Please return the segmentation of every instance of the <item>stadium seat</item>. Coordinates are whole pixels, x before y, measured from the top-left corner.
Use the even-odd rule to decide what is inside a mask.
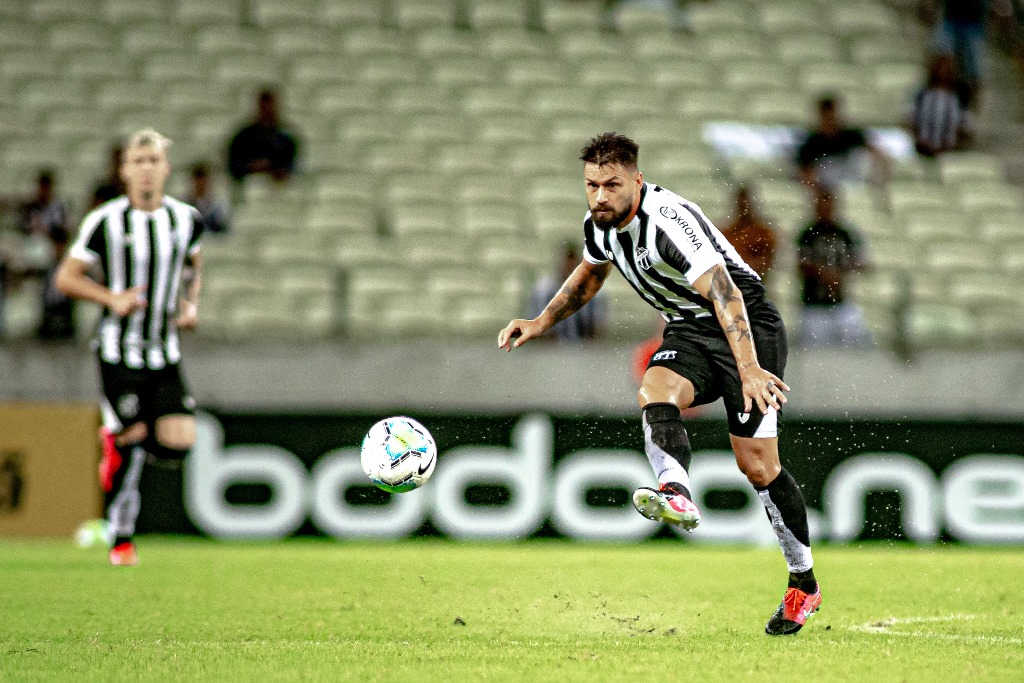
[[[969,231],[980,230],[982,236],[988,243],[996,245],[1010,245],[1019,246],[1024,239],[1024,224],[1019,213],[1011,211],[1004,213],[991,212],[982,216],[980,220],[965,222],[965,229]]]
[[[969,310],[977,310],[981,308],[995,308],[1016,309],[1020,307],[1021,303],[1018,292],[1015,287],[1007,286],[995,280],[991,272],[953,273],[949,287],[949,301],[954,305]],[[1019,319],[1017,323],[1024,330],[1024,319]]]
[[[121,49],[129,54],[147,56],[156,52],[164,51],[171,52],[185,50],[189,50],[194,41],[193,34],[184,30],[184,28],[169,22],[138,24],[127,27],[123,30],[121,37]]]
[[[740,104],[741,100],[736,93],[720,89],[711,89],[701,90],[695,89],[683,92],[679,97],[675,110],[691,119],[708,120],[722,119],[729,120],[734,120],[741,109]]]
[[[775,2],[762,4],[757,10],[759,24],[762,30],[770,34],[776,35],[801,31],[812,33],[820,31],[821,27],[826,25],[825,19],[813,3],[796,1],[783,3]]]
[[[890,199],[893,210],[898,213],[904,214],[925,209],[941,209],[948,208],[954,203],[954,199],[945,188],[925,183],[899,182],[892,182],[890,186]]]
[[[252,19],[258,24],[266,28],[275,28],[291,24],[312,26],[318,23],[318,2],[314,0],[252,0],[249,4]]]
[[[622,59],[623,47],[616,38],[602,31],[580,31],[562,33],[557,36],[557,53],[561,58],[574,62],[584,62],[594,59],[604,58],[609,60]]]
[[[982,184],[963,184],[959,189],[960,206],[966,211],[975,212],[997,211],[1006,212],[1024,212],[1024,201],[1019,187],[1000,183],[986,183]]]
[[[524,225],[519,203],[510,201],[501,202],[491,201],[476,203],[466,203],[461,206],[461,228],[467,234],[474,236],[498,236],[521,235],[524,231]]]
[[[24,108],[41,111],[49,111],[55,108],[76,107],[85,107],[88,97],[88,93],[84,83],[68,80],[50,80],[39,79],[24,83],[17,91],[17,102]]]
[[[908,47],[906,41],[893,39],[891,35],[879,36],[868,36],[855,37],[851,42],[850,53],[853,62],[867,66],[888,63],[898,63],[908,59]],[[917,55],[910,54],[911,61],[919,57],[919,63],[924,63],[924,53]]]
[[[495,32],[485,33],[479,37],[479,48],[481,53],[497,60],[544,57],[553,53],[552,40],[550,36],[531,33],[519,32],[493,31]]]
[[[438,114],[422,113],[412,117],[405,132],[407,139],[428,145],[446,145],[456,143],[465,143],[473,139],[475,129],[474,122],[472,118],[456,114]]]
[[[486,267],[499,266],[503,268],[514,268],[531,269],[547,264],[549,257],[537,249],[524,249],[522,237],[514,239],[491,237],[480,244],[478,256],[481,264]],[[577,227],[581,230],[581,221],[577,219]]]
[[[879,91],[890,93],[903,99],[903,101],[908,102],[913,93],[923,85],[925,77],[923,67],[916,63],[883,63],[875,66],[875,86]]]
[[[957,308],[952,308],[947,304],[915,305],[910,311],[909,334],[913,346],[930,348],[939,347],[960,347],[976,343],[980,336],[975,318],[967,311]]]
[[[869,2],[852,2],[837,5],[832,8],[832,16],[831,27],[839,33],[845,36],[868,34],[892,34],[895,39],[899,38],[901,22],[899,16],[893,11],[879,3]]]
[[[502,167],[504,161],[499,158],[499,153],[493,145],[487,144],[466,143],[447,145],[437,150],[434,156],[434,168],[446,173],[460,174],[472,172],[494,172]]]
[[[259,32],[255,30],[231,25],[217,25],[217,26],[199,28],[195,35],[195,42],[197,50],[202,53],[220,56],[229,55],[263,54],[263,42]]]
[[[478,55],[481,51],[476,34],[457,31],[451,28],[449,23],[446,28],[427,29],[417,32],[415,39],[415,52],[427,59],[454,57],[473,57]]]
[[[442,202],[429,203],[424,201],[420,201],[413,204],[396,204],[389,207],[387,212],[386,219],[391,233],[402,240],[412,236],[430,235],[432,239],[446,236],[459,232],[455,226],[455,219],[447,205]]]
[[[492,115],[484,117],[478,117],[479,122],[476,131],[476,137],[475,142],[489,145],[516,146],[524,144],[529,145],[534,143],[540,138],[543,127],[543,121],[537,117],[512,114]]]
[[[114,53],[107,49],[100,50],[80,51],[69,54],[61,68],[61,72],[72,78],[88,81],[100,82],[122,78],[133,71],[133,61],[125,55]]]
[[[881,93],[870,90],[857,91],[844,93],[842,106],[846,120],[858,125],[901,126],[904,120],[906,112],[905,102],[889,93]],[[920,165],[906,159],[895,159],[891,167],[897,172],[914,168],[920,172]],[[908,179],[920,179],[920,173],[915,172]],[[893,177],[900,177],[894,173]]]
[[[183,24],[194,26],[207,26],[213,24],[239,24],[243,18],[242,4],[238,0],[177,0],[177,20]]]
[[[197,76],[208,72],[211,65],[210,60],[204,55],[200,53],[185,53],[176,51],[167,53],[158,53],[146,58],[142,65],[142,74],[144,81],[152,83],[154,82],[171,81],[195,80]]]
[[[36,50],[19,50],[5,53],[0,61],[0,75],[13,82],[23,83],[27,81],[56,77],[58,59],[52,52]]]
[[[60,168],[66,158],[67,151],[62,143],[56,140],[41,139],[34,137],[19,139],[14,139],[7,141],[3,153],[4,165],[11,167],[25,169],[36,169],[46,166]]]
[[[388,55],[402,55],[411,53],[412,51],[403,36],[395,31],[383,29],[379,27],[358,27],[346,32],[342,43],[345,54],[356,57],[374,57]]]
[[[925,246],[933,242],[942,241],[951,242],[968,238],[975,229],[963,214],[941,209],[934,209],[930,211],[919,211],[908,214],[905,220],[905,235],[917,246]]]
[[[100,4],[95,0],[84,0],[80,2],[68,2],[64,0],[33,0],[27,3],[29,16],[33,21],[44,24],[62,20],[93,20],[100,12]]]
[[[823,92],[832,92],[841,93],[845,96],[848,92],[874,89],[874,74],[873,70],[854,65],[831,62],[806,63],[798,68],[798,84],[806,93],[817,95]]]
[[[597,5],[593,3],[568,3],[561,0],[543,0],[540,17],[541,26],[546,32],[558,34],[579,31],[590,31],[599,29],[601,25],[601,17]]]
[[[1004,170],[998,157],[990,154],[970,152],[955,152],[939,156],[938,161],[939,171],[942,182],[952,185],[963,182],[978,183],[1001,183],[1004,179]]]
[[[770,53],[764,38],[761,34],[739,30],[704,36],[698,39],[698,52],[703,55],[705,59],[717,61],[724,64],[731,60],[758,59],[769,60]]]
[[[579,170],[575,159],[577,155],[568,154],[562,149],[541,143],[537,143],[530,145],[523,145],[512,148],[508,153],[504,161],[505,166],[518,176],[524,178],[531,179],[538,174],[549,174],[553,176],[569,177],[570,173]]]
[[[121,113],[127,111],[151,111],[160,100],[160,87],[153,83],[141,83],[130,81],[111,81],[104,83],[100,83],[93,95],[97,109],[105,115]]]
[[[325,0],[322,4],[322,17],[329,26],[347,29],[362,26],[381,26],[383,19],[383,12],[381,0]]]
[[[572,79],[571,72],[567,65],[562,63],[540,58],[518,59],[509,62],[505,68],[505,82],[514,87],[519,87],[549,85],[557,86],[570,84]],[[493,85],[490,83],[484,83],[481,85]]]
[[[654,68],[663,60],[674,60],[682,64],[688,59],[693,59],[699,56],[692,41],[667,33],[665,34],[646,35],[635,41],[633,49],[636,57],[650,68]]]
[[[104,136],[107,121],[98,121],[94,113],[80,109],[55,109],[46,116],[46,134],[48,138],[63,140],[100,136]]]
[[[601,109],[606,114],[616,120],[624,122],[627,127],[633,122],[659,117],[664,115],[667,105],[667,99],[663,90],[658,88],[630,86],[621,86],[608,89],[603,97],[591,99],[592,108]],[[604,91],[601,86],[594,86]],[[599,103],[598,107],[592,106]]]
[[[457,101],[452,89],[428,85],[415,85],[411,86],[397,86],[390,91],[387,104],[393,113],[405,115],[430,115],[453,114]]]
[[[746,30],[750,28],[751,20],[748,8],[743,6],[739,3],[690,3],[690,25],[694,33],[701,35],[730,32],[737,30]]]
[[[452,29],[455,24],[455,8],[453,0],[417,0],[417,2],[399,2],[393,4],[394,19],[399,28],[406,30],[418,30],[438,27]]]
[[[424,144],[406,140],[398,140],[377,143],[367,146],[365,153],[362,157],[362,165],[370,172],[379,176],[410,171],[416,169],[428,170],[433,166],[437,166],[435,159],[428,151]],[[346,155],[342,157],[344,168],[352,168],[353,164],[351,156]]]
[[[287,59],[302,55],[314,55],[327,54],[331,52],[337,39],[333,32],[320,26],[286,26],[272,30],[266,38],[266,43],[270,53],[281,58]]]
[[[761,60],[748,61],[744,60],[736,60],[728,63],[721,80],[716,81],[731,89],[740,91],[770,90],[775,89],[788,91],[792,87],[795,80],[795,73],[791,65],[779,62],[773,63],[767,63]]]
[[[348,198],[340,202],[333,196],[328,198],[331,202],[321,201],[312,206],[306,219],[294,229],[306,229],[323,234],[333,234],[346,237],[352,234],[374,234],[378,229],[378,219],[374,208],[363,198],[358,199]]]
[[[497,65],[483,58],[461,58],[434,59],[431,63],[431,80],[439,86],[458,88],[492,85],[497,81]]]
[[[693,88],[713,88],[721,84],[721,78],[720,71],[713,63],[702,61],[698,59],[682,58],[660,59],[647,71],[647,80],[667,94]]]
[[[811,113],[805,99],[799,91],[766,90],[749,94],[742,98],[746,103],[744,119],[760,124],[775,125],[779,124],[792,125],[804,127],[811,124]]]
[[[349,234],[335,241],[330,257],[333,264],[354,268],[367,267],[378,267],[395,261],[393,247],[387,242],[375,235]]]
[[[618,86],[633,86],[637,84],[639,69],[633,64],[624,62],[620,59],[613,59],[595,58],[587,61],[585,65],[580,65],[574,82],[587,86],[598,87],[603,89]]]
[[[468,19],[471,27],[476,30],[488,30],[497,28],[508,29],[525,29],[527,19],[525,5],[521,0],[466,0],[468,4]]]
[[[163,0],[105,0],[103,4],[103,17],[109,22],[115,25],[126,25],[151,21],[164,21],[170,18],[173,11]]]
[[[784,62],[796,65],[807,63],[822,62],[838,63],[844,61],[841,46],[834,38],[816,31],[803,34],[793,34],[782,36],[775,42],[774,49],[776,55]]]
[[[617,10],[615,17],[615,24],[619,31],[628,36],[643,37],[653,34],[666,33],[673,28],[673,19],[668,8],[661,6],[648,5],[636,3],[632,4],[622,3]]]
[[[524,97],[528,112],[543,117],[570,116],[583,116],[594,110],[594,105],[592,93],[589,88],[580,87],[566,88],[562,86],[542,86],[531,89]]]
[[[53,50],[60,52],[76,53],[83,50],[105,50],[111,53],[111,48],[115,43],[116,37],[108,25],[101,23],[91,21],[87,22],[64,22],[50,27],[48,39],[49,44]]]
[[[993,347],[999,347],[1008,345],[1017,348],[1024,340],[1024,314],[1024,310],[1018,304],[1008,309],[994,310],[983,310],[977,314],[981,337],[986,346]]]
[[[945,275],[955,272],[967,273],[968,272],[991,273],[993,265],[998,263],[996,256],[988,245],[980,244],[966,244],[962,241],[953,243],[939,242],[928,245],[925,255],[925,265],[935,273]]]
[[[486,116],[496,115],[501,116],[509,115],[516,116],[522,116],[526,109],[523,94],[519,88],[504,86],[486,85],[466,88],[461,90],[461,108],[467,115]]]

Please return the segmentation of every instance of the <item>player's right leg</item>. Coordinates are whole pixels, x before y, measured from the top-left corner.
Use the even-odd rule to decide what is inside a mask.
[[[700,523],[700,511],[693,502],[689,487],[688,469],[691,461],[691,451],[687,433],[680,416],[681,409],[688,407],[694,402],[695,390],[692,382],[666,367],[652,366],[646,371],[638,397],[643,413],[643,420],[645,451],[659,481],[659,488],[641,487],[634,492],[632,501],[639,513],[652,520],[678,525],[691,532]]]

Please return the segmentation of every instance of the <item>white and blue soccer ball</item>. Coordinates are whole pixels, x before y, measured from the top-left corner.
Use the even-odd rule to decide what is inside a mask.
[[[364,438],[361,448],[361,464],[365,473],[376,486],[388,492],[397,493],[410,491],[423,485],[430,477],[436,465],[437,449],[432,435],[421,423],[409,417],[399,416],[384,419],[373,425]]]

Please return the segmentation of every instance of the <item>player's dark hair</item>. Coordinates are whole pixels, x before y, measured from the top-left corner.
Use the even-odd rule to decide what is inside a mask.
[[[191,177],[195,179],[207,178],[209,175],[209,166],[204,162],[196,162],[191,168]]]
[[[834,111],[837,109],[838,99],[834,94],[825,94],[820,97],[818,101],[818,109],[821,113]]]
[[[638,145],[628,137],[614,132],[606,132],[591,139],[581,152],[580,160],[586,163],[593,163],[599,166],[603,166],[611,164],[617,164],[629,169],[636,169],[638,164]]]

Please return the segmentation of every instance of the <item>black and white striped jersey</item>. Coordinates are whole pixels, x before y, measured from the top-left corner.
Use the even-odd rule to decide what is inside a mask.
[[[697,205],[662,187],[644,182],[641,191],[641,201],[635,218],[626,227],[604,229],[596,225],[588,212],[584,222],[584,258],[594,264],[611,262],[642,298],[661,313],[667,322],[680,324],[698,330],[722,333],[712,303],[694,289],[693,283],[716,264],[724,264],[748,305],[764,298],[764,286],[755,271],[748,266],[722,234],[703,213]]]
[[[135,369],[157,370],[180,361],[179,339],[175,323],[182,270],[186,259],[198,253],[203,227],[201,218],[196,208],[166,195],[161,207],[152,212],[132,208],[126,195],[99,206],[84,218],[77,237],[69,253],[71,257],[99,266],[99,281],[115,293],[140,285],[145,286],[146,307],[123,318],[106,309],[102,318],[95,343],[102,361]]]

